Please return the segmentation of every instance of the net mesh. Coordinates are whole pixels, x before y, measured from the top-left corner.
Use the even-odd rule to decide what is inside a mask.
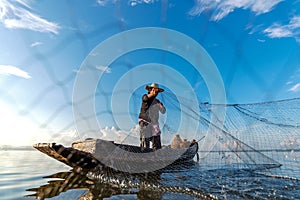
[[[189,140],[198,139],[200,160],[199,165],[189,168],[189,174],[185,171],[174,173],[163,174],[160,178],[153,176],[149,178],[157,181],[166,180],[160,182],[161,188],[158,183],[149,183],[147,193],[158,191],[185,193],[195,197],[203,198],[203,194],[209,193],[228,199],[236,197],[258,199],[267,199],[279,197],[299,199],[299,195],[292,192],[299,190],[298,169],[292,168],[294,164],[279,166],[289,160],[296,161],[300,159],[298,153],[300,148],[299,119],[300,99],[251,104],[215,105],[193,101],[186,97],[180,97],[170,92],[164,92],[160,97],[168,106],[169,117],[163,118],[162,133],[163,144],[170,144],[180,124],[181,116],[190,119],[185,131],[178,134]],[[15,88],[24,84],[23,80],[5,80],[6,88],[0,88],[0,94],[1,100],[11,103],[20,115],[28,119],[43,131],[49,133],[52,141],[61,142],[71,142],[65,139],[70,136],[74,141],[85,139],[90,132],[99,132],[89,127],[88,121],[89,116],[82,117],[81,121],[86,124],[87,129],[86,133],[77,134],[72,117],[72,94],[71,90],[77,72],[62,72],[63,66],[55,66],[51,60],[63,53],[76,40],[81,42],[80,48],[84,49],[82,58],[76,58],[81,61],[94,46],[93,41],[96,35],[109,36],[114,33],[129,29],[129,25],[123,20],[125,15],[121,11],[122,1],[115,1],[115,21],[102,26],[97,26],[88,32],[83,31],[79,24],[79,12],[73,7],[72,3],[68,3],[68,7],[72,10],[69,20],[74,28],[74,35],[66,35],[63,41],[45,52],[37,50],[34,54],[24,58],[19,62],[26,66],[33,66],[39,62],[41,81],[48,80],[47,84],[40,87],[28,97],[24,104],[19,101],[18,96],[14,95]],[[115,181],[104,177],[104,182],[110,184],[103,186],[99,183],[88,182],[102,179],[103,174],[90,176],[93,180],[86,181],[86,176],[78,178],[77,173],[73,171],[58,177],[65,180],[54,184],[55,188],[46,186],[46,191],[41,191],[40,198],[45,198],[49,192],[50,198],[67,189],[90,188],[95,198],[117,194],[123,194],[138,193],[134,190],[127,190],[134,179],[128,174],[117,178],[121,180],[129,179],[129,182]],[[253,81],[255,89],[265,91],[276,85],[275,81],[269,85],[257,72],[255,67],[250,64],[245,57],[241,56],[244,42],[246,38],[244,34],[233,36],[229,30],[217,24],[214,27],[224,33],[223,37],[231,43],[231,47],[236,50],[234,64],[240,62],[245,64],[249,76]],[[96,114],[99,119],[112,117],[111,100],[112,91],[100,84],[95,95],[104,99],[102,108],[98,109]],[[126,93],[132,93],[133,106],[130,110],[133,120],[136,121],[140,104],[140,96],[128,82]],[[278,179],[268,179],[264,175],[243,173],[233,176],[238,172],[230,170],[235,167],[242,169],[264,169],[263,173],[281,178],[289,177],[278,183]],[[211,118],[218,107],[224,107],[226,111],[225,123],[211,122]],[[115,139],[123,144],[128,142],[139,141],[138,133],[127,130],[125,136]],[[60,101],[45,112],[43,116],[40,115],[41,107],[49,108],[49,102],[47,97],[54,93]],[[161,26],[167,23],[168,1],[162,1],[161,12]],[[125,70],[129,70],[137,64],[130,57],[126,57],[117,64],[121,64]],[[232,70],[224,79],[228,82],[228,88],[235,77],[234,66]],[[206,43],[206,27],[200,30],[199,42]],[[164,52],[160,57],[159,63],[168,63],[168,55]],[[163,74],[165,78],[180,84],[169,75],[162,70],[158,73]],[[264,191],[258,184],[267,183],[273,186]],[[265,97],[272,99],[278,94],[265,92]],[[203,81],[199,76],[192,74],[191,79]],[[230,168],[225,174],[217,169]],[[108,177],[112,176],[115,172],[109,171]],[[109,193],[100,196],[100,191]],[[27,39],[24,35],[23,42],[28,43]],[[209,16],[203,15],[204,19],[209,20]],[[208,132],[210,126],[215,132]],[[99,136],[103,136],[106,130],[102,131]],[[289,65],[289,60],[282,69]],[[229,95],[230,99],[234,101],[234,97]],[[207,198],[214,197],[207,194]],[[179,167],[171,170],[177,171]],[[280,167],[275,169],[269,169],[273,167]],[[54,174],[51,178],[57,178]],[[134,188],[140,188],[133,184]],[[124,190],[119,188],[125,186]],[[118,128],[117,123],[114,128]],[[70,134],[75,132],[75,136]],[[210,174],[207,170],[212,170]],[[254,188],[246,187],[250,185]],[[240,183],[241,178],[244,182]]]
[[[122,185],[143,190],[140,185],[146,184],[150,191],[168,192],[182,193],[195,197],[213,199],[215,195],[221,197],[232,195],[236,196],[257,198],[255,189],[246,192],[239,189],[244,187],[236,183],[238,178],[227,178],[228,174],[223,174],[216,170],[227,169],[231,176],[237,172],[230,173],[232,169],[260,170],[264,168],[263,174],[281,178],[288,177],[292,182],[283,183],[277,190],[282,190],[286,184],[298,184],[297,170],[288,170],[289,166],[285,165],[281,166],[288,159],[297,160],[299,149],[299,111],[300,99],[294,99],[261,103],[247,104],[218,105],[191,100],[189,96],[181,97],[167,90],[158,97],[167,107],[168,116],[161,116],[162,142],[166,145],[170,144],[175,134],[180,134],[181,138],[190,141],[194,139],[198,140],[200,160],[198,165],[196,165],[197,171],[191,179],[196,182],[182,182],[182,186],[176,187],[165,182],[153,183],[139,179],[134,185],[130,185],[136,178],[129,174],[118,176],[120,180],[116,182],[109,178],[102,179],[104,183]],[[50,132],[53,141],[60,143],[65,141],[61,136],[66,137],[65,132],[74,131],[74,120],[65,117],[65,112],[71,112],[73,103],[67,89],[68,85],[72,84],[75,77],[72,73],[66,78],[61,80],[55,76],[55,72],[45,65],[52,83],[49,87],[42,89],[24,109],[16,104],[20,114],[28,118],[42,129]],[[86,132],[72,137],[74,141],[83,140],[88,137],[90,132],[98,134],[99,138],[114,140],[123,144],[132,143],[139,145],[139,134],[128,129],[116,138],[108,138],[106,133],[113,129],[95,130],[90,127],[88,120],[94,116],[83,116],[79,122],[86,124]],[[113,113],[110,103],[112,92],[100,84],[95,95],[101,99],[102,105],[95,115],[100,119],[109,117],[113,119],[113,115],[123,116],[127,114],[120,112]],[[55,91],[62,94],[63,101],[46,117],[42,119],[37,117],[36,110],[38,105],[46,102],[45,96]],[[133,121],[137,122],[141,93],[136,92],[129,82],[126,89],[123,93],[131,93],[132,106],[129,111]],[[161,175],[168,180],[172,180],[175,185],[186,175],[183,170],[191,170],[191,166],[179,165],[170,169],[168,175]],[[226,115],[223,123],[211,120],[220,107],[226,109]],[[12,102],[16,102],[7,90],[1,92],[1,97]],[[96,172],[89,178],[96,180],[103,178],[103,174]],[[273,192],[272,188],[260,193],[266,196]],[[212,179],[219,184],[213,191],[211,184]],[[58,130],[56,125],[58,121],[64,121]],[[114,176],[115,171],[108,171],[108,177]],[[148,179],[161,180],[155,176],[149,175]],[[185,132],[177,132],[180,126],[184,127]],[[266,178],[256,174],[256,178],[260,180]],[[136,193],[126,189],[125,194]],[[180,124],[183,117],[188,123]],[[114,126],[116,130],[120,131],[117,122]],[[128,71],[131,67],[131,63],[126,63]],[[208,175],[202,172],[212,170]],[[200,181],[203,185],[194,185]],[[158,73],[166,75],[163,70]],[[247,175],[243,174],[242,178],[246,179]],[[93,183],[99,186],[101,184],[97,182]],[[103,191],[109,190],[104,186]],[[207,182],[206,176],[210,176]],[[179,172],[180,178],[176,177]],[[124,191],[116,191],[119,193]]]
[[[278,101],[248,104],[240,104],[214,105],[207,103],[197,103],[178,96],[176,98],[183,98],[179,101],[186,103],[181,104],[181,109],[175,106],[171,108],[184,115],[189,118],[189,125],[195,124],[200,121],[197,132],[193,135],[182,133],[189,139],[196,138],[199,142],[199,152],[202,159],[201,164],[206,163],[216,168],[228,165],[233,165],[237,167],[252,169],[259,169],[277,167],[281,166],[280,161],[284,158],[281,156],[293,156],[293,153],[299,151],[299,100],[298,98],[294,99]],[[226,116],[223,125],[219,127],[211,122],[211,118],[214,114],[216,107],[225,107],[226,111]],[[164,125],[163,130],[168,133],[172,132],[170,127],[174,127],[178,123],[175,119]],[[167,102],[177,101],[171,93],[164,93],[162,98]],[[208,149],[206,143],[211,141],[214,140],[212,148]],[[209,126],[214,126],[214,130],[218,130],[216,135],[210,131]],[[197,114],[195,107],[199,107],[200,112]],[[191,110],[194,112],[186,112],[181,110]]]
[[[87,194],[94,198],[105,196],[122,195],[136,195],[141,198],[148,198],[159,199],[164,197],[173,198],[173,194],[180,194],[184,198],[216,199],[223,198],[260,199],[277,198],[280,194],[281,198],[298,198],[295,190],[299,189],[299,179],[295,170],[290,170],[291,165],[287,165],[286,160],[296,160],[299,150],[299,117],[299,113],[295,111],[299,108],[300,98],[260,103],[246,104],[214,104],[194,102],[185,97],[176,97],[171,93],[166,92],[161,95],[161,99],[166,102],[174,102],[170,112],[186,115],[189,119],[190,124],[198,124],[197,131],[190,134],[182,134],[189,140],[195,138],[199,145],[199,152],[200,157],[198,162],[188,163],[181,161],[159,172],[143,173],[130,173],[121,171],[124,160],[119,160],[126,157],[128,163],[143,159],[138,154],[128,155],[127,151],[137,153],[146,158],[140,148],[126,145],[126,140],[129,136],[120,139],[121,148],[104,148],[100,151],[106,151],[106,155],[102,158],[97,157],[99,164],[85,172],[75,168],[70,172],[65,172],[66,178],[58,183],[64,182],[63,189],[79,189],[85,186],[89,188]],[[28,190],[36,192],[33,196],[59,195],[62,191],[61,186],[58,187],[55,181],[49,184]],[[87,155],[82,160],[74,150],[68,151],[56,150],[76,166],[87,166],[91,164]],[[223,124],[212,124],[211,118],[218,107],[226,107],[226,116]],[[164,134],[174,136],[174,127],[179,123],[175,120],[166,120],[162,128]],[[97,145],[90,145],[83,151],[90,152],[96,151]],[[101,162],[106,159],[112,161],[113,165]],[[54,193],[47,194],[44,190],[49,189]],[[86,180],[87,182],[78,184],[78,180]],[[285,189],[287,185],[293,186],[289,189]],[[147,163],[151,166],[151,161],[147,159]],[[139,140],[138,136],[132,138]],[[213,145],[207,146],[207,142]],[[194,109],[200,111],[195,113]],[[164,162],[157,159],[159,163]],[[216,131],[216,134],[209,131]],[[126,132],[130,135],[134,133]],[[95,166],[95,161],[91,165]]]

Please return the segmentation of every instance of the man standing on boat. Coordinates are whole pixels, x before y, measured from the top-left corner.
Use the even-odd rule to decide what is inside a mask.
[[[142,103],[139,116],[140,136],[141,145],[139,145],[143,148],[149,148],[150,146],[150,142],[151,140],[153,149],[160,149],[161,147],[161,136],[160,138],[161,131],[160,131],[158,119],[159,119],[159,112],[163,114],[167,111],[166,110],[163,104],[156,98],[158,94],[159,93],[164,91],[165,90],[161,88],[160,89],[158,84],[156,83],[152,83],[151,85],[147,85],[144,89],[148,90],[148,94],[144,94],[142,98]]]

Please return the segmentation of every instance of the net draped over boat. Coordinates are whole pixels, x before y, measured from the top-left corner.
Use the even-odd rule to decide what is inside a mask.
[[[161,154],[157,150],[148,158],[139,146],[139,136],[135,128],[126,132],[119,130],[117,126],[113,131],[118,131],[120,137],[108,139],[103,131],[95,131],[103,140],[95,145],[96,140],[91,138],[84,140],[86,149],[78,148],[86,152],[90,152],[94,155],[83,153],[79,154],[71,148],[67,151],[58,145],[53,147],[57,153],[64,157],[60,159],[67,164],[74,158],[76,162],[84,167],[89,165],[93,167],[86,174],[75,169],[68,173],[64,181],[64,189],[81,187],[82,182],[77,183],[77,180],[89,179],[84,187],[90,188],[90,195],[94,197],[110,196],[114,194],[126,194],[149,195],[156,199],[170,193],[190,196],[202,199],[234,198],[249,199],[270,199],[279,197],[297,199],[300,179],[296,169],[292,169],[293,163],[288,161],[299,161],[300,139],[300,98],[247,104],[213,104],[191,100],[186,96],[182,97],[166,90],[159,97],[166,107],[168,115],[160,115],[163,149],[169,149]],[[171,150],[175,138],[188,143],[194,139],[198,142],[199,161],[188,165],[181,161],[157,174],[153,172],[170,164],[184,153],[186,148],[180,145],[177,146],[177,153]],[[50,195],[59,194],[63,189],[49,184],[29,190],[37,192],[33,196],[47,197],[46,187]],[[131,115],[136,117],[140,104],[140,96],[133,92],[132,97],[135,106]],[[108,105],[107,110],[96,115],[100,118],[106,114],[112,114]],[[217,118],[219,110],[225,110],[225,114],[222,119]],[[89,133],[88,118],[84,118],[81,123],[85,123]],[[102,155],[94,153],[98,146]],[[135,147],[125,145],[131,142],[136,143]],[[144,167],[149,173],[142,172],[140,167]],[[123,113],[114,112],[114,115],[122,115]],[[75,141],[72,146],[77,149]],[[114,146],[113,142],[122,146]],[[144,161],[141,166],[139,161]]]
[[[276,197],[277,193],[287,184],[293,185],[296,190],[299,179],[294,172],[289,174],[288,166],[280,166],[287,160],[297,160],[300,145],[299,120],[300,98],[286,100],[246,104],[211,104],[207,102],[192,101],[186,97],[181,97],[165,91],[159,97],[167,107],[167,112],[172,114],[161,116],[162,141],[165,146],[171,144],[175,134],[179,134],[181,138],[190,141],[194,139],[198,142],[200,159],[196,165],[185,168],[179,164],[166,171],[160,176],[150,173],[143,179],[133,178],[132,174],[117,173],[111,168],[104,172],[98,170],[90,172],[88,176],[93,179],[115,184],[121,186],[141,189],[141,185],[146,187],[153,192],[171,192],[180,193],[203,199],[215,199],[233,194],[232,198],[239,196],[243,198],[257,198],[258,194],[262,199]],[[240,178],[247,185],[255,185],[260,181],[267,181],[273,188],[260,191],[255,188],[244,190],[242,184],[237,182]],[[109,150],[107,159],[113,161],[115,166],[119,164],[117,159],[129,155],[117,147]],[[129,132],[126,137],[118,138],[121,144],[125,144],[134,139],[139,142],[138,134]],[[225,109],[226,113],[223,121],[211,120],[220,108]],[[189,177],[190,182],[179,184],[180,177]],[[129,160],[140,159],[140,152],[136,151],[137,155],[128,157]],[[140,100],[138,95],[132,94],[137,106]],[[196,189],[189,184],[201,184]],[[278,189],[274,188],[279,180]],[[185,132],[178,132],[178,130],[189,130]],[[182,120],[189,123],[182,125]],[[164,178],[169,181],[164,182]]]
[[[168,115],[162,115],[160,120],[162,132],[162,142],[165,146],[170,145],[175,135],[179,134],[181,138],[188,141],[197,140],[199,145],[200,167],[207,169],[235,168],[252,170],[277,168],[281,166],[281,161],[285,156],[293,157],[295,152],[299,151],[300,142],[299,133],[299,119],[300,99],[294,99],[266,102],[246,104],[212,104],[205,102],[192,101],[187,97],[181,97],[170,92],[165,92],[160,94],[160,99],[167,107]],[[138,133],[128,131],[126,136],[120,137],[115,141],[125,144],[135,140],[137,147],[139,144],[139,137]],[[223,122],[211,121],[212,118],[220,108],[225,109],[225,116]],[[138,116],[140,97],[133,93],[133,101],[136,106],[132,115]],[[115,152],[111,152],[111,157],[121,157],[125,155],[116,148]],[[123,114],[115,112],[114,115]]]
[[[195,134],[191,136],[187,133],[182,134],[187,137],[195,137],[196,140],[200,138],[199,145],[199,152],[201,159],[201,165],[205,165],[212,168],[222,168],[228,166],[246,169],[266,169],[280,166],[283,156],[293,157],[294,152],[299,151],[300,147],[300,115],[299,111],[300,107],[300,99],[294,99],[266,102],[246,104],[216,104],[192,102],[186,98],[175,96],[170,93],[161,94],[164,101],[173,103],[174,106],[180,97],[181,107],[171,107],[168,109],[181,110],[181,115],[188,115],[189,121],[191,125],[199,122],[198,129]],[[221,106],[226,110],[226,114],[223,123],[216,125],[211,122],[211,118]],[[165,124],[164,128],[164,132],[171,133],[171,127],[178,122],[174,121],[169,124]],[[199,110],[199,113],[195,112],[189,112],[192,110]],[[216,130],[217,134],[209,131]],[[217,126],[212,129],[208,126]],[[207,143],[211,143],[209,149]]]

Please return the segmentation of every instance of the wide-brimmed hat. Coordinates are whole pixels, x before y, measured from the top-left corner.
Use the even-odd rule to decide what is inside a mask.
[[[144,88],[149,91],[153,89],[151,88],[155,88],[158,89],[158,92],[162,92],[165,90],[161,88],[158,87],[160,86],[156,83],[152,83],[151,85],[148,85]]]

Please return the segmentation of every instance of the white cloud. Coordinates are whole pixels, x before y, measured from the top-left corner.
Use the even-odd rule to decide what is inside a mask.
[[[131,6],[133,6],[133,7],[138,5],[139,4],[149,4],[159,1],[157,0],[128,0],[128,4]],[[112,3],[114,4],[119,1],[115,0],[96,0],[96,3],[101,6],[107,6],[105,5]]]
[[[83,140],[78,134],[76,130],[71,130],[63,132],[62,132],[55,134],[51,135],[46,141],[45,139],[43,140],[37,141],[35,138],[34,143],[47,142],[51,143],[52,142],[53,142],[67,146],[71,146],[72,143],[78,141]]]
[[[295,71],[296,72],[292,74],[289,79],[286,83],[287,87],[289,87],[288,91],[291,92],[296,92],[300,91],[300,84],[299,80],[300,76],[300,69],[299,69]]]
[[[98,56],[98,53],[93,52],[89,55],[92,56]]]
[[[110,141],[113,141],[117,143],[130,144],[135,145],[139,145],[139,129],[138,124],[137,126],[131,129],[130,131],[118,130],[114,127],[106,127],[100,130],[98,139],[102,139]],[[53,134],[49,133],[48,136],[43,139],[39,136],[39,141],[36,139],[32,140],[32,143],[47,142],[52,143],[50,142],[55,142],[66,146],[70,146],[74,142],[85,140],[85,139],[90,138],[88,134],[86,135],[82,135],[75,130],[68,130],[70,131],[60,132],[62,133]],[[93,138],[96,139],[98,138]]]
[[[291,137],[285,139],[281,141],[280,145],[283,147],[297,149],[300,147],[300,140],[295,138],[296,137],[291,136]]]
[[[292,32],[288,29],[287,30],[286,26],[282,26],[275,24],[273,25],[272,26],[268,28],[263,31],[268,37],[273,38],[290,37],[292,36]]]
[[[1,0],[0,3],[0,23],[3,23],[6,28],[13,29],[27,29],[40,32],[44,32],[58,34],[58,31],[60,28],[58,24],[51,22],[50,22],[31,12],[31,8],[30,7],[26,2],[25,0]]]
[[[144,4],[142,3],[150,4],[155,2],[157,0],[132,0],[128,1],[130,6],[134,6],[133,7],[138,5],[139,4]]]
[[[233,12],[237,9],[242,9],[249,10],[257,15],[267,13],[273,10],[278,4],[285,0],[267,0],[269,1],[261,0],[195,0],[195,3],[193,7],[189,12],[190,15],[195,16],[200,15],[205,12],[211,13],[211,20],[218,21],[222,19],[232,12]],[[264,34],[271,38],[294,37],[298,43],[300,40],[300,15],[292,17],[287,25],[282,25],[278,23],[275,23],[269,27],[263,30]],[[145,3],[148,4],[156,2],[155,0],[129,0],[128,3],[129,5],[134,6]],[[107,4],[108,2],[113,3],[117,2],[114,0],[97,0],[98,4],[103,6]],[[262,30],[262,28],[258,26],[259,27],[249,27],[246,29],[250,30],[249,34],[253,34],[254,32]],[[259,42],[264,42],[264,40],[259,40]]]
[[[39,46],[43,44],[42,42],[35,42],[30,45],[32,47]]]
[[[101,6],[106,6],[106,5],[111,3],[115,3],[118,1],[116,0],[96,0],[96,3]]]
[[[73,69],[72,72],[76,73],[80,73],[80,70],[76,69]]]
[[[300,83],[298,83],[294,85],[287,91],[295,92],[300,91]]]
[[[122,130],[118,130],[114,127],[108,128],[110,127],[106,127],[100,131],[101,135],[103,136],[99,137],[102,139],[114,141],[117,143],[122,143],[126,144],[139,145],[139,127],[137,124],[136,127],[132,128],[129,132]]]
[[[96,0],[96,3],[101,6],[105,6],[107,2],[108,1],[102,0]]]
[[[96,66],[96,70],[97,69],[104,72],[105,73],[111,73],[111,68],[110,68],[107,66]]]
[[[212,11],[212,13],[211,20],[216,21],[218,21],[222,19],[232,12],[236,9],[248,9],[257,14],[257,15],[269,12],[279,3],[283,0],[267,0],[269,1],[261,0],[216,0],[212,1],[206,0],[196,0],[194,6],[189,12],[190,15],[194,16],[202,14],[204,12],[208,11]]]
[[[94,69],[102,71],[104,73],[110,73],[112,72],[111,68],[107,67],[109,66],[104,66],[98,65],[100,66],[97,66],[93,69],[96,70]],[[81,69],[74,69],[72,70],[73,72],[78,74],[81,73],[86,73],[84,72],[88,70],[84,69],[80,68]]]
[[[32,77],[26,72],[14,66],[6,65],[0,65],[0,76],[1,74],[4,75],[12,75],[23,78],[28,79]]]
[[[96,3],[101,6],[105,6],[111,1],[107,0],[96,0]]]
[[[280,23],[275,23],[271,26],[267,28],[263,31],[265,34],[271,38],[275,38],[290,37],[295,37],[298,42],[300,39],[300,16],[293,16],[290,20],[288,24],[284,25],[278,24]]]
[[[258,42],[264,43],[266,41],[262,39],[257,39]]]

